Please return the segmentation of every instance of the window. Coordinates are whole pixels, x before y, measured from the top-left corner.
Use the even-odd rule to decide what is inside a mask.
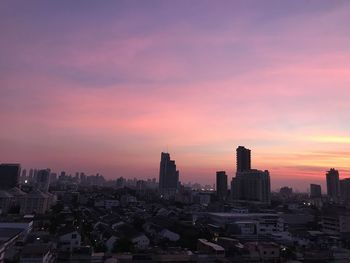
[[[77,234],[72,234],[72,239],[76,239],[77,238]]]

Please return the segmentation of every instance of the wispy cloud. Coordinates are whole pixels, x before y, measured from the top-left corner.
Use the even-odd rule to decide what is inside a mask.
[[[183,180],[200,179],[212,183],[215,170],[224,169],[234,174],[234,146],[244,144],[253,149],[253,163],[258,168],[271,170],[272,177],[280,184],[296,177],[320,181],[326,168],[333,166],[340,169],[344,177],[350,169],[348,146],[350,85],[350,35],[348,30],[350,5],[342,1],[296,1],[290,2],[270,1],[264,2],[224,1],[220,4],[202,0],[194,4],[184,1],[164,4],[161,0],[150,4],[119,1],[115,3],[78,2],[63,1],[50,5],[44,2],[27,4],[5,1],[0,4],[0,35],[5,36],[0,43],[0,117],[2,124],[0,130],[0,158],[5,161],[21,161],[24,165],[51,166],[55,169],[97,169],[111,177],[120,174],[157,177],[159,152],[167,147],[177,161]]]

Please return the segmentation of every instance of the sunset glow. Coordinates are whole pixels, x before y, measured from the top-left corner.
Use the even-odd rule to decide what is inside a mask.
[[[214,183],[216,170],[225,170],[231,178],[235,171],[235,148],[241,144],[252,150],[252,167],[270,171],[273,190],[286,184],[304,191],[310,183],[324,184],[326,171],[333,167],[339,170],[341,179],[350,175],[350,1],[218,1],[159,1],[0,1],[0,121],[0,161],[21,163],[26,168],[52,168],[58,171],[100,173],[107,178],[125,177],[158,178],[160,151],[169,151],[175,160],[183,182]]]

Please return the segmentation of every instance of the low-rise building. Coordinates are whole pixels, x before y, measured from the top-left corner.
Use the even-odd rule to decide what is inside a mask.
[[[287,231],[287,226],[282,218],[278,214],[266,213],[208,213],[207,216],[217,224],[224,228],[229,224],[236,224],[240,230],[240,233],[247,234],[254,234],[254,230],[258,235],[270,234],[278,232],[282,232]]]
[[[350,232],[350,215],[332,214],[322,215],[322,231],[328,234],[333,235],[339,235],[342,233]]]
[[[244,249],[248,252],[250,261],[251,260],[258,261],[264,261],[262,262],[269,261],[276,261],[280,256],[280,246],[277,244],[273,242],[248,242],[244,244]]]
[[[25,196],[23,205],[21,206],[20,210],[21,214],[32,214],[30,213],[44,214],[50,207],[50,200],[51,196],[47,195],[48,194],[42,192],[39,190],[35,189],[30,192]]]
[[[71,228],[64,228],[58,231],[58,246],[61,251],[64,251],[71,252],[75,249],[80,247],[81,245],[81,236],[79,232],[75,229]]]

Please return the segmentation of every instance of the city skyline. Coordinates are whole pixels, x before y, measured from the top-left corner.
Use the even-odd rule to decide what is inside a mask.
[[[349,126],[350,38],[348,27],[350,3],[345,1],[263,1],[224,1],[220,4],[203,1],[189,4],[185,1],[169,2],[155,1],[151,4],[125,1],[98,3],[91,1],[28,2],[0,1],[0,32],[4,37],[0,44],[0,122],[0,163],[21,163],[22,167],[51,168],[56,171],[99,173],[110,179],[122,176],[129,178],[157,178],[159,171],[159,153],[167,148],[176,161],[183,182],[214,183],[216,171],[224,170],[231,179],[235,171],[235,146],[242,145],[254,150],[253,168],[269,170],[273,190],[285,185],[305,191],[310,183],[321,184],[325,190],[325,172],[334,167],[339,171],[340,179],[350,176]]]
[[[179,183],[186,185],[191,184],[195,185],[199,183],[203,186],[211,185],[213,190],[217,189],[218,175],[224,174],[226,177],[226,185],[229,179],[233,180],[238,174],[247,172],[247,174],[253,174],[264,173],[251,167],[251,149],[249,149],[244,146],[238,146],[236,150],[236,168],[232,175],[226,173],[226,171],[216,171],[216,178],[212,178],[213,182],[192,181],[180,180],[179,175],[180,171],[176,169],[175,160],[170,160],[170,152],[161,152],[161,159],[158,177],[159,188],[161,192],[165,189],[172,185],[168,190]],[[28,175],[31,176],[37,172],[49,171],[56,176],[64,174],[66,176],[78,177],[82,175],[87,176],[104,176],[98,172],[96,173],[85,174],[85,172],[81,170],[79,171],[69,172],[62,170],[51,170],[51,168],[27,168],[19,169],[21,175],[25,177]],[[322,193],[332,196],[329,191],[330,184],[329,174],[336,173],[338,179],[336,179],[338,184],[337,194],[334,195],[340,195],[340,179],[341,179],[347,182],[350,178],[344,176],[340,177],[338,171],[331,167],[330,170],[325,172],[325,178],[324,178],[318,182],[323,189]],[[127,180],[156,180],[156,177],[125,177],[122,175],[111,178],[106,179],[117,182],[121,177]],[[312,193],[312,189],[309,188],[315,185],[315,181],[312,182],[307,181],[303,182],[306,183],[304,188],[295,188],[292,190],[299,192]],[[281,188],[286,187],[286,185],[280,185],[273,184],[273,179],[271,183],[272,186],[270,191],[275,192],[279,192]],[[169,177],[166,181],[164,178],[168,177],[166,171],[169,164]],[[6,165],[14,166],[21,165],[18,163],[11,163]],[[268,170],[264,170],[265,173],[269,174]],[[170,179],[174,174],[176,178]],[[169,178],[169,182],[165,183]],[[221,191],[223,191],[222,186],[221,187]],[[269,186],[270,184],[270,178],[269,181]]]

